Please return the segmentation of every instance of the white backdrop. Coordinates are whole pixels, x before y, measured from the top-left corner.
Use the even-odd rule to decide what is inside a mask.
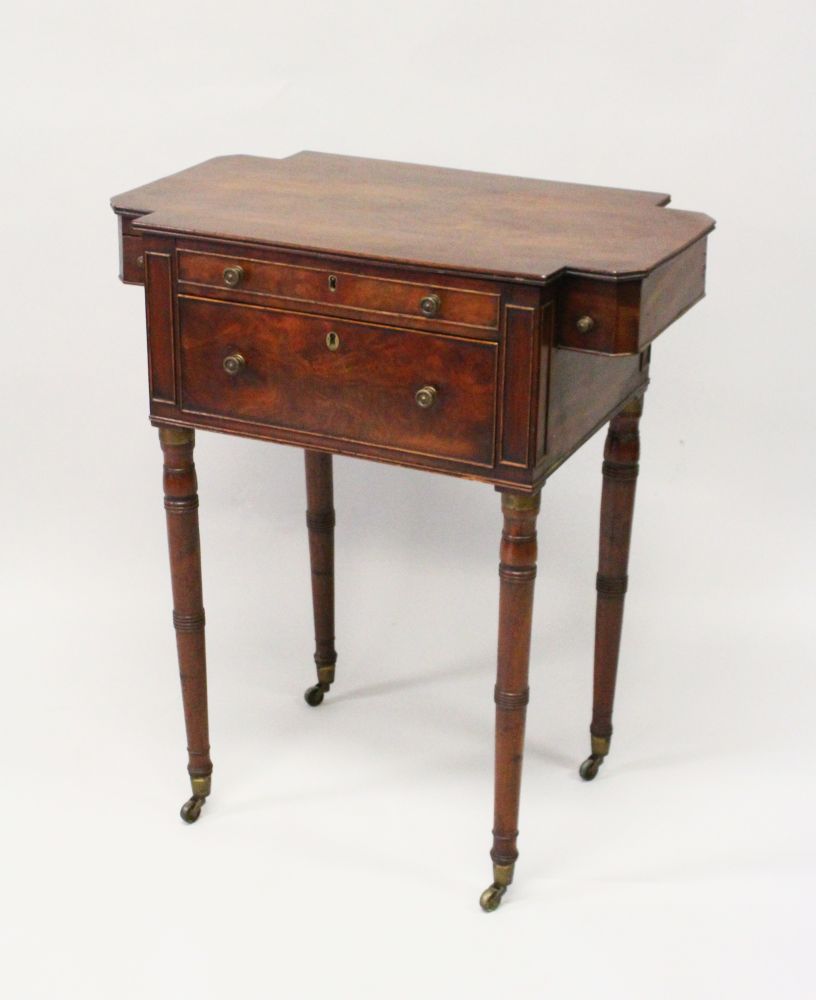
[[[13,5],[3,13],[2,304],[2,698],[0,702],[0,918],[3,994],[15,998],[489,997],[626,998],[805,997],[814,884],[813,421],[813,5],[803,2],[556,3],[348,0],[344,3],[45,3]],[[493,702],[499,501],[489,487],[346,459],[336,460],[339,681],[319,711],[306,708],[301,693],[313,675],[301,453],[201,432],[197,446],[210,662],[214,791],[197,826],[185,827],[176,812],[187,793],[183,729],[172,633],[157,435],[148,425],[142,291],[119,286],[111,195],[220,153],[284,156],[303,148],[673,193],[675,206],[713,214],[707,299],[662,337],[653,350],[613,752],[594,784],[581,783],[576,765],[587,754],[601,437],[591,440],[545,487],[517,882],[496,915],[481,914],[477,897],[490,879]]]

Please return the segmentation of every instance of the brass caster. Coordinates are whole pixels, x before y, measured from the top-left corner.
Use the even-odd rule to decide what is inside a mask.
[[[180,816],[186,823],[191,824],[195,822],[199,818],[205,798],[193,795],[190,799],[185,802],[180,811]]]
[[[486,912],[493,912],[498,908],[504,895],[507,890],[507,887],[494,882],[481,894],[480,901],[481,908]]]
[[[597,776],[600,766],[604,759],[602,755],[592,754],[581,764],[579,771],[580,777],[585,781],[591,781]]]
[[[320,705],[323,701],[325,692],[327,688],[320,684],[316,684],[305,691],[304,696],[306,703],[313,707]]]

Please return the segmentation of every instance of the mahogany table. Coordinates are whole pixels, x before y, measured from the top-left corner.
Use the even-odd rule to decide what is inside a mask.
[[[342,454],[487,482],[500,491],[502,512],[496,711],[493,881],[480,899],[484,910],[495,910],[513,878],[525,720],[540,489],[552,472],[604,424],[610,424],[604,452],[590,756],[580,765],[581,778],[592,780],[609,751],[639,447],[638,431],[653,339],[704,295],[706,238],[715,223],[706,215],[667,209],[668,195],[500,176],[308,152],[282,159],[236,156],[217,158],[113,198],[120,229],[120,278],[145,287],[150,411],[164,454],[164,487],[176,634],[193,793],[180,813],[190,823],[198,819],[211,785],[197,488],[193,457],[195,429],[215,430],[304,448],[318,682],[304,696],[311,707],[319,705],[335,680],[332,453]]]

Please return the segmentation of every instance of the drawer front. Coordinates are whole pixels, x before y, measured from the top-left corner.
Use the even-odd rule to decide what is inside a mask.
[[[644,278],[608,281],[583,276],[567,275],[561,283],[558,334],[559,347],[611,355],[631,355],[640,353],[657,336],[704,295],[706,264],[706,239],[701,239],[661,265]]]
[[[118,218],[119,236],[119,255],[120,259],[119,276],[122,281],[129,284],[138,284],[143,285],[145,282],[143,238],[132,226],[132,217],[121,214]]]
[[[637,353],[638,330],[639,282],[606,282],[569,275],[564,281],[560,298],[558,341],[560,347],[612,355]]]
[[[142,240],[136,237],[123,236],[120,245],[120,279],[126,283],[133,284],[144,284],[144,260]]]
[[[427,283],[420,280],[385,278],[325,267],[283,263],[179,249],[178,254],[178,276],[181,287],[217,288],[235,291],[241,295],[273,297],[297,303],[372,314],[371,321],[395,322],[408,317],[428,329],[460,328],[496,332],[499,324],[499,292]]]
[[[396,329],[181,295],[178,299],[182,410],[325,436],[407,452],[492,467],[496,402],[497,345],[488,342]]]

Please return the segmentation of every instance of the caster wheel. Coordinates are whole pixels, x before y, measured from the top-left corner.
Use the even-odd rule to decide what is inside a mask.
[[[307,689],[304,695],[306,703],[313,707],[320,705],[323,701],[325,692],[322,687],[318,684]]]
[[[580,777],[585,781],[591,781],[597,776],[599,768],[603,758],[592,755],[581,764],[579,771]]]
[[[486,912],[493,912],[498,908],[506,891],[506,886],[501,886],[494,883],[483,892],[480,898],[480,906]]]
[[[180,816],[186,823],[191,824],[195,822],[199,817],[205,799],[194,796],[184,803],[180,811]]]

